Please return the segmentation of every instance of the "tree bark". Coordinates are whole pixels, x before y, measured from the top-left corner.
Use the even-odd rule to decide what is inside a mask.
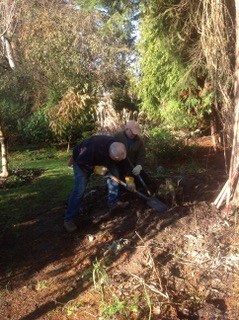
[[[219,135],[217,132],[218,132],[216,123],[215,118],[212,118],[210,121],[210,125],[211,133],[212,143],[214,151],[216,151],[221,148],[220,136]]]
[[[15,61],[13,51],[11,40],[10,40],[14,32],[15,26],[15,18],[14,16],[16,12],[16,1],[5,0],[0,2],[0,7],[2,20],[0,22],[0,37],[2,44],[2,51],[8,62],[11,69],[14,70],[16,69]],[[3,125],[0,120],[0,141],[1,149],[2,171],[0,174],[1,177],[7,177],[9,174],[8,167],[7,146],[5,136],[4,137]]]
[[[4,35],[1,37],[3,49],[4,53],[5,51],[5,55],[6,57],[8,62],[11,69],[15,69],[15,63],[13,55],[13,51],[12,48],[11,43]]]
[[[8,167],[7,148],[6,139],[4,137],[4,135],[1,123],[0,121],[0,139],[1,149],[2,167],[2,172],[0,173],[0,177],[8,177],[9,174]]]
[[[235,53],[236,57],[235,61],[234,86],[234,129],[232,151],[231,156],[229,176],[229,187],[227,195],[227,208],[230,201],[238,207],[239,193],[239,185],[236,180],[235,189],[233,199],[231,199],[233,184],[233,175],[234,177],[236,172],[239,164],[239,136],[238,138],[239,132],[239,0],[235,0],[236,16],[236,44]]]

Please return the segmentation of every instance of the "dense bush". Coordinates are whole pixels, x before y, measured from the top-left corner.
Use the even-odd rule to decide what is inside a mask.
[[[183,141],[178,140],[176,136],[171,133],[167,128],[160,127],[156,127],[156,128],[151,129],[148,131],[149,139],[147,143],[148,155],[148,157],[157,162],[160,163],[161,160],[165,160],[169,159],[176,158],[183,154],[185,150],[185,146],[183,142]]]
[[[38,110],[25,120],[20,120],[18,124],[18,128],[21,135],[24,140],[29,143],[33,143],[46,142],[52,141],[54,137],[50,129],[49,124],[49,119],[46,113],[46,109],[43,109],[43,108]]]
[[[3,98],[0,93],[0,101],[1,99],[0,108],[0,112],[1,120],[3,124],[5,133],[8,138],[11,136],[17,136],[18,134],[17,130],[18,124],[19,119],[24,117],[27,112],[27,108],[23,106],[21,108],[20,104],[9,97]]]
[[[193,114],[191,111],[191,106],[183,105],[183,103],[179,101],[174,100],[170,100],[166,105],[161,111],[161,116],[163,121],[165,125],[169,125],[172,129],[179,130],[194,130],[196,129],[198,124],[197,119]]]

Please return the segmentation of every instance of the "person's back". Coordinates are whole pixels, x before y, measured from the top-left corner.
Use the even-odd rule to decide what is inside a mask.
[[[112,160],[109,155],[109,153],[110,145],[116,141],[113,137],[109,136],[101,135],[97,136],[92,136],[74,147],[73,152],[73,158],[76,163],[80,166],[84,166],[87,165],[88,167],[92,167],[96,165],[101,165],[106,167],[111,164]]]

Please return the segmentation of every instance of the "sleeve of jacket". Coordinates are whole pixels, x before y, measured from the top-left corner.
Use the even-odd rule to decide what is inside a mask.
[[[80,152],[76,160],[77,165],[82,168],[88,171],[92,171],[93,170],[92,159],[92,152],[91,147],[83,147]]]

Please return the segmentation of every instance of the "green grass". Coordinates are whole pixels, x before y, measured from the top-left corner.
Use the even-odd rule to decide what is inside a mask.
[[[67,162],[70,155],[65,151],[59,151],[54,148],[28,151],[30,150],[25,150],[10,152],[9,157],[10,165],[9,170],[23,169],[42,169],[43,173],[38,177],[29,183],[15,188],[7,189],[0,189],[0,230],[1,230],[23,221],[30,215],[38,215],[57,206],[63,206],[73,186],[73,175],[72,170],[67,167]]]

